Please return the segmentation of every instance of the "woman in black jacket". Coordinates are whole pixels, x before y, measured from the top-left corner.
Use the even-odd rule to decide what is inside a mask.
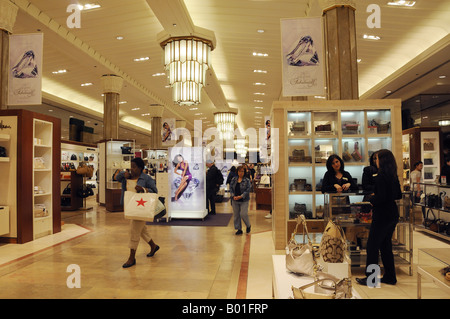
[[[394,155],[389,150],[383,149],[378,152],[375,158],[375,162],[378,168],[378,173],[375,179],[375,183],[374,196],[371,197],[370,201],[373,206],[373,212],[372,221],[367,244],[366,271],[366,278],[356,278],[358,284],[367,285],[368,281],[368,276],[372,275],[372,273],[370,265],[378,265],[378,257],[380,252],[384,268],[384,274],[380,281],[383,283],[395,285],[397,281],[394,262],[394,258],[392,250],[392,237],[399,218],[398,208],[395,200],[401,199],[402,195],[399,180],[397,174],[397,167]],[[371,282],[374,288],[377,283]]]
[[[328,158],[326,163],[327,171],[323,177],[322,186],[322,193],[337,192],[344,192],[349,190],[354,191],[358,191],[358,186],[354,181],[352,177],[348,172],[344,170],[344,162],[338,155],[334,154]]]
[[[375,162],[375,157],[377,152],[374,152],[370,157],[369,164],[371,165],[364,167],[363,171],[362,180],[362,184],[363,190],[365,194],[363,200],[364,201],[369,201],[372,194],[373,194],[375,186],[375,178],[377,174],[378,169]]]

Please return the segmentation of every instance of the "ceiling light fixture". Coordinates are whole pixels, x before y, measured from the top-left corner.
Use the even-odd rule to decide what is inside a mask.
[[[267,53],[263,53],[253,52],[253,56],[264,57],[268,57],[268,54]]]
[[[380,40],[381,38],[379,36],[371,35],[364,34],[363,37],[364,39],[373,40]]]
[[[163,76],[166,74],[164,73],[156,73],[152,75],[154,77]]]
[[[91,86],[94,84],[92,83],[84,83],[80,85],[83,87],[87,86]]]
[[[267,84],[265,83],[260,82],[257,82],[253,83],[253,85],[258,86],[264,86]]]
[[[135,62],[139,62],[146,61],[150,59],[149,57],[143,57],[139,58],[135,58],[134,60]]]
[[[398,6],[411,7],[415,5],[415,1],[397,0],[393,0],[395,1],[389,1],[387,4],[390,6]]]
[[[256,92],[252,94],[256,95],[260,95],[264,96],[266,94],[261,92],[260,92]]]
[[[236,118],[236,113],[232,112],[216,112],[218,113],[214,113],[214,121],[217,127],[218,132],[219,130],[219,135],[221,139],[226,140],[231,139],[234,135],[234,130]]]
[[[172,95],[173,101],[182,106],[185,105],[189,106],[201,103],[201,89],[206,83],[206,72],[210,67],[210,53],[213,48],[212,41],[193,36],[187,36],[185,37],[176,37],[165,40],[161,44],[165,52],[165,69],[169,75],[169,83],[172,88]]]
[[[60,74],[67,73],[67,70],[63,69],[63,70],[54,71],[51,73],[56,74]]]
[[[254,102],[259,103],[263,103],[263,100],[254,100]]]
[[[446,77],[446,75],[440,75],[439,78],[441,79],[445,79]]]
[[[263,33],[266,31],[262,29],[258,29],[257,32],[259,33]]]
[[[92,4],[88,4],[82,5],[78,5],[78,8],[83,11],[85,11],[99,8],[102,6],[99,4],[96,3]]]
[[[267,73],[267,71],[265,70],[258,70],[256,69],[252,71],[255,73]]]
[[[122,40],[125,38],[122,36],[117,36],[116,39],[118,40]]]
[[[138,107],[134,108],[133,107],[132,111],[136,111],[141,109]]]

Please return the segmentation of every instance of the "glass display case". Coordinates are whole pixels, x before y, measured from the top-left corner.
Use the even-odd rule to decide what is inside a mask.
[[[421,283],[423,277],[433,281],[442,291],[440,294],[443,298],[447,298],[450,294],[450,248],[427,248],[418,250],[417,283],[417,298],[422,299],[422,287]]]
[[[364,192],[357,192],[353,193],[324,193],[324,217],[325,221],[332,220],[338,224],[344,229],[350,253],[352,266],[365,266],[366,256],[367,241],[372,220],[372,205],[368,202],[363,202]],[[412,275],[412,261],[413,245],[412,230],[411,205],[410,192],[404,192],[402,198],[397,203],[400,217],[392,240],[394,256],[396,265],[405,265],[409,266],[409,274]]]

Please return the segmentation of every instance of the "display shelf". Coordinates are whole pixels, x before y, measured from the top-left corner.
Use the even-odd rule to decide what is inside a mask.
[[[8,128],[1,131],[1,139],[5,139],[3,134],[10,134],[9,141],[0,141],[1,147],[7,143],[9,162],[0,164],[0,171],[2,171],[2,182],[0,186],[0,204],[8,206],[10,215],[10,228],[8,233],[1,235],[0,242],[23,244],[46,235],[53,234],[61,231],[60,196],[59,191],[61,124],[61,119],[25,110],[0,110],[0,119]]]
[[[418,253],[417,280],[417,298],[421,300],[422,294],[422,285],[421,287],[422,276],[430,280],[439,287],[441,288],[443,293],[450,296],[450,281],[446,279],[444,274],[442,270],[450,266],[450,248],[428,248],[426,249],[419,249]]]
[[[135,142],[134,140],[127,140],[112,139],[98,142],[99,156],[99,185],[98,189],[99,193],[99,203],[106,206],[106,210],[109,212],[116,212],[123,211],[123,206],[120,202],[121,196],[121,184],[118,182],[113,180],[114,175],[117,170],[123,170],[131,168],[131,160],[134,156]]]
[[[445,196],[450,196],[450,185],[431,183],[413,183],[413,188],[415,184],[419,184],[423,192],[426,196],[421,198],[420,202],[413,204],[417,207],[424,210],[426,215],[431,220],[422,222],[417,220],[414,214],[413,221],[414,229],[420,231],[427,233],[435,237],[449,241],[450,241],[450,206],[445,206]],[[436,205],[429,200],[430,195],[435,195],[439,196],[441,205]],[[431,210],[430,214],[427,210]]]
[[[384,148],[392,150],[401,173],[401,100],[362,100],[317,101],[277,101],[273,103],[271,114],[271,127],[279,129],[279,141],[272,141],[272,150],[277,149],[272,154],[272,161],[278,169],[273,176],[272,183],[274,200],[272,201],[274,238],[277,247],[283,248],[290,235],[286,231],[286,223],[295,223],[292,212],[293,201],[305,200],[298,204],[304,204],[312,214],[312,218],[316,218],[316,208],[323,205],[323,197],[321,191],[321,182],[327,169],[326,162],[330,155],[337,154],[344,160],[346,170],[357,180],[357,184],[362,183],[363,168],[369,165],[370,156],[374,151]],[[311,186],[311,191],[292,189],[291,185],[295,179],[306,179]],[[347,148],[349,156],[343,157]],[[310,169],[307,174],[301,169]],[[355,143],[357,148],[355,153]]]

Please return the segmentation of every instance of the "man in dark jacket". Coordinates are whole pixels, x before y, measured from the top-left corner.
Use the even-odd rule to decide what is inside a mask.
[[[215,207],[215,201],[216,195],[220,187],[223,182],[223,175],[214,164],[213,160],[207,160],[205,165],[209,168],[206,174],[206,207],[208,211],[208,214],[212,214],[212,215],[216,214]]]

